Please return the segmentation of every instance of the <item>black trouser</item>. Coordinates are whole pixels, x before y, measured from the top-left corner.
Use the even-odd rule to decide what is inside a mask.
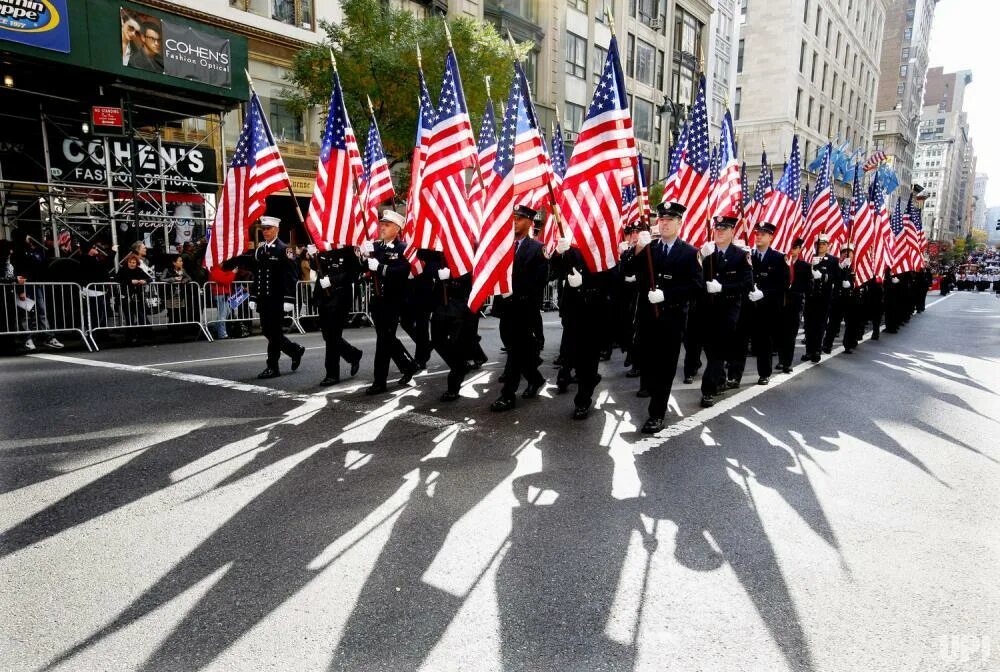
[[[844,300],[844,333],[843,344],[846,349],[853,350],[858,344],[863,336],[865,321],[863,315],[863,307],[857,297],[853,296]]]
[[[430,324],[430,312],[421,305],[410,305],[404,303],[400,314],[399,323],[403,330],[413,340],[415,347],[414,358],[420,365],[426,365],[431,353]]]
[[[268,342],[267,351],[267,368],[277,370],[281,352],[292,358],[300,353],[302,347],[295,344],[284,335],[283,328],[284,312],[283,308],[284,298],[279,298],[258,299],[257,307],[261,325],[262,332]]]
[[[563,316],[564,336],[563,340],[566,346],[565,359],[558,375],[560,381],[567,382],[571,377],[571,369],[577,373],[577,393],[574,400],[576,408],[589,408],[592,403],[593,392],[597,385],[599,361],[604,342],[604,333],[597,327],[608,322],[608,305],[603,301],[595,301],[573,306],[566,309]]]
[[[726,369],[726,376],[728,380],[740,382],[744,373],[748,354],[748,348],[753,334],[756,310],[756,305],[748,300],[742,305],[736,327],[735,340],[727,356]]]
[[[402,373],[411,372],[415,366],[413,359],[396,335],[400,320],[398,306],[386,305],[379,299],[373,299],[371,311],[372,318],[375,324],[376,338],[376,347],[374,361],[374,383],[384,385],[387,379],[390,359],[394,362],[398,370]]]
[[[780,367],[792,367],[793,359],[799,327],[801,322],[804,298],[802,294],[789,292],[786,296],[784,305],[781,310],[780,325],[778,339],[778,361]]]
[[[920,313],[924,312],[926,305],[926,297],[930,287],[923,281],[921,281],[916,290],[915,295],[915,306],[916,312]]]
[[[783,297],[767,296],[753,304],[752,339],[752,345],[756,360],[758,377],[763,378],[769,378],[773,371],[773,353],[778,343],[778,333],[781,326],[782,310],[781,302]],[[746,310],[746,303],[742,309]]]
[[[711,297],[704,306],[699,306],[699,314],[704,336],[703,344],[707,361],[701,384],[701,391],[704,396],[713,396],[723,389],[726,378],[726,362],[732,358],[732,350],[737,341],[736,333],[740,310],[740,298]]]
[[[641,386],[650,393],[648,412],[650,419],[664,419],[677,368],[681,345],[684,340],[688,318],[687,311],[679,307],[661,307],[660,318],[646,317],[640,321],[640,342],[646,344],[639,351]]]
[[[901,324],[900,295],[900,287],[901,283],[892,283],[890,279],[885,286],[885,326],[887,331],[892,332],[896,332]]]
[[[863,323],[871,320],[872,326],[872,338],[877,340],[879,338],[882,324],[883,308],[883,289],[881,283],[874,283],[868,287],[865,294],[864,301],[864,310]]]
[[[843,296],[837,296],[832,301],[823,340],[823,346],[824,350],[831,350],[835,339],[840,333],[841,324],[844,320],[845,316],[847,299]]]
[[[702,365],[701,357],[703,348],[703,328],[700,317],[701,304],[692,300],[687,317],[687,326],[683,336],[683,341],[685,352],[683,371],[684,377],[695,377]]]
[[[806,353],[811,356],[818,356],[821,351],[821,345],[830,309],[830,299],[823,295],[813,295],[806,298],[804,316],[806,348]]]
[[[431,341],[434,348],[449,368],[447,380],[447,391],[458,393],[468,369],[468,361],[475,358],[478,345],[477,336],[479,316],[466,308],[458,309],[452,305],[436,310],[431,318]]]
[[[321,304],[319,308],[319,322],[324,340],[326,344],[325,353],[325,369],[327,377],[340,378],[340,359],[352,364],[361,359],[362,351],[348,343],[343,337],[343,329],[347,314],[346,309],[325,307]]]
[[[521,381],[522,377],[531,385],[541,386],[545,381],[538,369],[538,357],[539,349],[537,325],[540,320],[540,313],[537,308],[513,304],[509,304],[504,307],[499,327],[501,336],[507,348],[507,359],[504,371],[504,382],[501,394],[502,399],[513,400]]]

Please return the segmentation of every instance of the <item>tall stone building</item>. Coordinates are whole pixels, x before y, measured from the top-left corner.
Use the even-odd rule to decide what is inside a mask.
[[[971,228],[983,231],[987,231],[986,213],[986,192],[989,178],[987,174],[983,173],[976,173],[973,191],[973,197],[974,201]]]
[[[938,0],[887,0],[887,15],[881,59],[872,149],[884,151],[891,158],[892,164],[900,183],[899,194],[907,194],[912,184],[912,175],[928,60],[928,47],[935,8]]]
[[[880,57],[886,20],[886,0],[792,0],[785,2],[747,0],[741,4],[741,57],[735,97],[740,103],[740,114],[736,126],[743,146],[747,148],[751,175],[759,171],[757,154],[762,142],[766,145],[772,165],[780,169],[782,155],[789,152],[793,134],[798,132],[805,163],[809,163],[826,143],[832,141],[849,142],[851,149],[870,150],[872,121],[880,72]]]
[[[711,56],[711,61],[706,69],[706,83],[709,97],[708,104],[709,121],[712,134],[716,136],[721,132],[721,126],[727,106],[734,115],[741,101],[735,99],[737,64],[741,56],[739,36],[740,23],[736,20],[737,4],[734,0],[717,0],[716,10],[712,15],[710,23],[709,52]]]
[[[968,120],[963,108],[965,88],[972,82],[972,74],[969,70],[947,73],[940,66],[928,70],[912,181],[923,186],[927,195],[923,210],[923,221],[931,239],[945,240],[964,236],[968,231],[971,194],[975,168],[974,153],[970,149],[971,141]]]

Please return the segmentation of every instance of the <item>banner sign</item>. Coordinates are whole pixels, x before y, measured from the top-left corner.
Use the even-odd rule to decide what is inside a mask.
[[[66,53],[70,53],[70,29],[67,0],[0,0],[0,39],[48,50]]]
[[[122,7],[120,11],[121,27],[121,54],[123,66],[138,69],[223,88],[230,88],[232,79],[232,59],[229,39],[212,35],[185,24],[141,13]]]
[[[160,162],[164,168],[166,192],[184,192],[215,193],[217,189],[216,151],[208,147],[168,142],[162,143],[162,155],[158,161],[156,147],[137,140],[134,146],[137,160],[136,185],[138,189],[160,191]],[[107,187],[107,173],[103,138],[50,138],[51,178],[55,180],[103,188]],[[107,137],[109,149],[111,153],[112,185],[115,189],[130,189],[132,185],[131,150],[129,141],[125,136]]]

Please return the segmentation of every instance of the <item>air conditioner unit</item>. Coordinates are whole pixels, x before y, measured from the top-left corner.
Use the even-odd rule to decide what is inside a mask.
[[[575,141],[579,134],[575,131],[563,131],[564,141]]]
[[[659,31],[662,27],[662,22],[658,19],[653,19],[648,24],[651,29],[655,31]]]

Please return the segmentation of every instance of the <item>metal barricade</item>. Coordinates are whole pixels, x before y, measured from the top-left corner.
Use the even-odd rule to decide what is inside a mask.
[[[364,323],[370,326],[375,325],[370,314],[370,303],[372,292],[372,282],[366,278],[362,278],[352,285],[352,309],[347,318],[353,326],[362,326]]]
[[[88,298],[87,324],[88,332],[93,342],[95,332],[106,330],[147,329],[155,327],[197,326],[208,341],[213,340],[204,323],[202,289],[197,283],[150,282],[138,285],[123,285],[113,282],[88,284],[84,291]]]
[[[543,293],[542,311],[552,311],[558,309],[558,281],[551,281],[546,284]]]
[[[216,338],[233,336],[228,332],[238,329],[242,335],[251,336],[255,324],[259,324],[259,317],[249,306],[252,281],[234,281],[230,283],[228,291],[224,291],[217,282],[205,282],[203,293],[204,301],[203,313],[205,325],[214,333]]]
[[[313,283],[309,281],[298,280],[296,284],[295,307],[292,318],[293,323],[301,334],[307,333],[301,321],[303,319],[319,318],[318,308],[313,299]]]
[[[30,336],[70,332],[79,334],[89,351],[93,351],[94,347],[88,335],[81,287],[74,283],[28,282],[23,285],[11,284],[0,285],[0,334]]]

